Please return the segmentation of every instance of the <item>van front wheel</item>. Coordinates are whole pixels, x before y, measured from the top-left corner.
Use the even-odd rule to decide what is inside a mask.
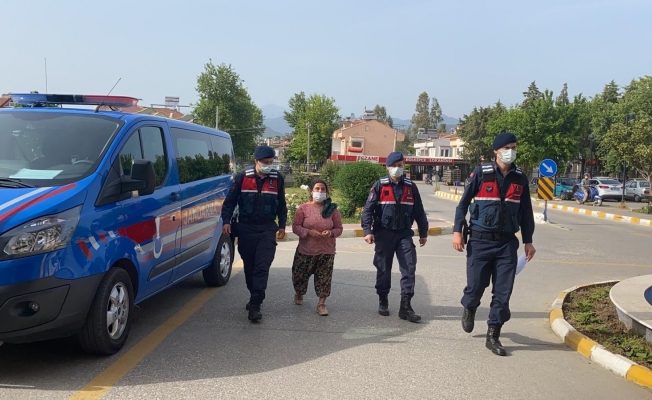
[[[233,246],[230,238],[224,235],[221,235],[215,254],[213,261],[210,266],[202,271],[205,283],[209,286],[218,287],[226,285],[229,281],[232,269],[233,259]]]
[[[132,283],[129,274],[123,269],[117,267],[109,269],[99,286],[88,314],[87,319],[79,335],[79,342],[83,350],[91,354],[109,355],[114,354],[120,350],[126,342],[131,326],[132,319],[131,314],[134,299]]]

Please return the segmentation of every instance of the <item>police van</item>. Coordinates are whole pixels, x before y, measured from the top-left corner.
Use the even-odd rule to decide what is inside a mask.
[[[233,245],[230,237],[222,235],[221,207],[234,178],[234,153],[230,134],[195,124],[141,114],[118,112],[118,108],[135,107],[138,100],[132,97],[35,94],[10,94],[15,107],[0,109],[0,342],[22,343],[76,335],[82,348],[87,352],[106,355],[118,352],[126,342],[132,323],[136,305],[200,271],[208,286],[223,286],[229,281],[233,262]],[[62,106],[77,105],[76,109]]]

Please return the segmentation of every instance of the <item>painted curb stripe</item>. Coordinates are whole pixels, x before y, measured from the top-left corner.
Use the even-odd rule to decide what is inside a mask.
[[[562,307],[566,296],[571,292],[580,288],[597,286],[602,284],[619,282],[617,281],[604,281],[575,286],[560,293],[553,303],[549,318],[551,328],[556,335],[567,345],[585,357],[613,373],[639,385],[652,389],[652,371],[622,356],[614,354],[584,335],[580,333],[565,320]]]

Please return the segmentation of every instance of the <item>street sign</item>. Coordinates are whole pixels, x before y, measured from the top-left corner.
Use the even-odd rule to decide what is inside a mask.
[[[543,177],[538,179],[537,190],[537,194],[540,199],[547,200],[553,200],[554,194],[554,179],[550,177]]]
[[[556,162],[550,159],[545,159],[540,163],[539,168],[539,172],[540,176],[547,177],[552,177],[556,175],[557,171],[557,166]]]

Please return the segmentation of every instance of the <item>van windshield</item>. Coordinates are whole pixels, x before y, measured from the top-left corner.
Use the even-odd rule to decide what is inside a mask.
[[[96,168],[101,156],[105,151],[114,135],[122,125],[121,120],[98,115],[87,115],[71,113],[27,111],[0,112],[0,179],[10,179],[37,186],[63,184],[78,180],[91,174]]]

